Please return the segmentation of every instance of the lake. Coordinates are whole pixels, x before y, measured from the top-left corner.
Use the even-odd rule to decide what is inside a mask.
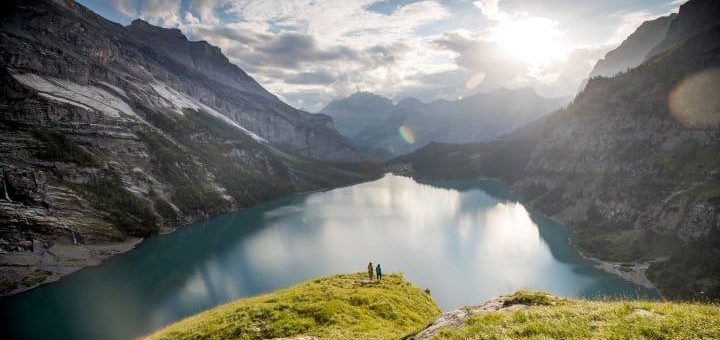
[[[409,178],[387,175],[383,179],[328,191],[294,195],[181,228],[173,233],[148,239],[135,250],[115,258],[98,267],[88,268],[61,280],[18,295],[0,299],[4,328],[17,338],[127,339],[146,334],[171,322],[224,302],[289,286],[319,275],[365,271],[369,261],[382,264],[384,273],[400,272],[420,287],[427,288],[443,310],[480,302],[517,289],[538,289],[565,296],[586,297],[615,296],[654,297],[655,293],[597,269],[591,261],[582,258],[568,243],[569,229],[539,214],[528,211],[503,183],[486,180],[439,182],[422,185]]]

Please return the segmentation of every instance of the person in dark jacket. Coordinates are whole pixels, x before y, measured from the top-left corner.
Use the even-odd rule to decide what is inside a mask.
[[[370,280],[373,280],[373,266],[371,261],[368,265],[367,269],[368,271],[368,275]]]
[[[376,276],[378,280],[381,280],[382,276],[382,270],[380,264],[377,264],[376,269],[375,267]]]

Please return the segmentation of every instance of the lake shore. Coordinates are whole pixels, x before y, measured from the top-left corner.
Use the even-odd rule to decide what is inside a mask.
[[[651,264],[667,260],[664,257],[649,261],[631,261],[619,262],[607,261],[586,255],[572,242],[571,236],[568,240],[568,242],[578,253],[582,257],[596,263],[595,267],[609,273],[617,276],[636,285],[655,291],[659,296],[663,295],[653,282],[649,280],[646,273]]]
[[[100,265],[105,261],[117,255],[128,252],[142,242],[144,238],[131,238],[125,241],[99,244],[73,244],[55,243],[48,246],[41,244],[33,247],[33,251],[20,252],[9,254],[0,254],[0,274],[3,279],[3,289],[0,296],[8,296],[28,291],[44,284],[54,282],[83,268]]]

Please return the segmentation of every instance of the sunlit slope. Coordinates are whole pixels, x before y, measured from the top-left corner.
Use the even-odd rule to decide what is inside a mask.
[[[441,312],[429,294],[405,280],[402,275],[394,274],[384,277],[380,283],[362,283],[367,278],[365,273],[318,278],[287,289],[256,297],[238,300],[204,312],[171,325],[148,337],[150,339],[202,339],[206,338],[259,339],[310,335],[325,339],[398,339],[418,332],[433,321]]]
[[[521,291],[491,300],[479,305],[470,305],[441,315],[431,297],[396,274],[388,276],[379,284],[362,284],[366,274],[352,274],[321,278],[266,295],[236,301],[210,310],[171,325],[148,337],[150,339],[263,339],[281,337],[313,336],[322,339],[515,339],[519,338],[544,339],[720,339],[720,306],[713,304],[620,300],[594,301],[556,297],[542,292]]]
[[[507,311],[496,311],[476,314],[468,319],[463,326],[456,328],[445,328],[434,334],[433,339],[715,339],[720,338],[720,308],[716,305],[639,301],[591,301],[560,298],[537,292],[519,292],[507,297],[502,306]]]

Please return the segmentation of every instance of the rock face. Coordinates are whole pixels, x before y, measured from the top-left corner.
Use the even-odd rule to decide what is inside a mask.
[[[565,98],[552,99],[540,97],[530,88],[514,90],[502,89],[487,93],[478,94],[455,101],[439,100],[425,104],[414,98],[407,98],[395,105],[387,98],[367,93],[357,93],[347,98],[330,103],[322,112],[333,117],[340,132],[350,137],[356,145],[381,149],[391,156],[408,153],[431,142],[464,143],[490,140],[538,118],[547,113],[557,109],[568,102]]]
[[[569,107],[547,116],[494,142],[463,145],[432,144],[410,155],[396,159],[393,163],[404,164],[404,169],[412,168],[413,176],[438,178],[488,176],[505,180],[526,197],[528,204],[559,221],[574,227],[572,241],[584,254],[615,262],[652,261],[647,276],[667,297],[720,297],[720,179],[717,175],[720,169],[720,109],[714,100],[720,82],[715,71],[720,65],[720,16],[715,16],[712,23],[696,23],[703,27],[713,27],[694,36],[657,58],[653,58],[636,68],[612,78],[593,78]],[[681,8],[706,5],[712,7],[711,2],[691,1]],[[703,86],[690,86],[698,76],[709,81]],[[676,20],[685,21],[685,10],[681,10]],[[667,256],[668,261],[654,261]]]
[[[140,238],[206,217],[298,191],[314,190],[368,179],[374,171],[315,159],[353,159],[356,151],[333,129],[330,117],[314,115],[287,106],[224,57],[219,49],[204,42],[190,42],[177,30],[159,28],[138,20],[126,27],[105,20],[71,0],[28,0],[4,2],[0,27],[0,167],[3,194],[0,198],[0,291],[5,293],[23,290],[131,248]]]
[[[495,298],[478,305],[467,306],[443,313],[435,322],[414,336],[412,340],[427,340],[432,339],[442,331],[460,327],[466,324],[471,317],[478,314],[492,312],[512,312],[529,309],[533,306],[513,301],[515,295],[507,295]],[[546,296],[550,299],[549,295],[542,293],[531,293],[540,296]]]
[[[679,10],[679,16],[673,20],[669,28],[665,39],[652,49],[647,56],[648,59],[661,54],[673,48],[687,40],[701,33],[714,27],[717,23],[717,18],[720,17],[720,3],[713,0],[696,0],[689,1],[682,5]]]
[[[677,14],[672,14],[649,21],[643,23],[615,49],[607,53],[603,59],[598,61],[591,72],[590,77],[602,76],[607,77],[611,77],[617,74],[636,67],[640,65],[646,58],[651,49],[652,49],[665,39],[671,23],[675,18]]]

